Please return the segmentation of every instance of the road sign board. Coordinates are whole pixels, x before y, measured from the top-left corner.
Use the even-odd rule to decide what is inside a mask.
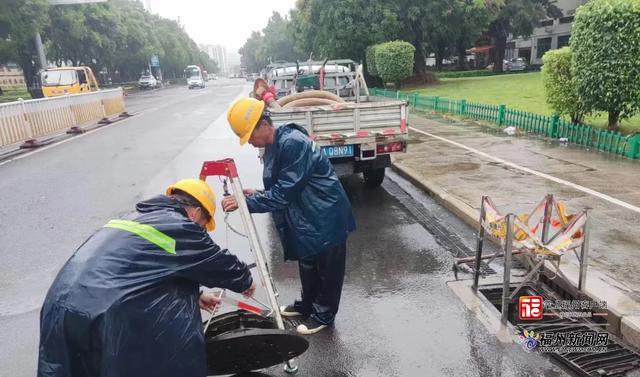
[[[153,67],[160,67],[160,64],[159,59],[157,55],[153,55],[150,60],[150,65]]]

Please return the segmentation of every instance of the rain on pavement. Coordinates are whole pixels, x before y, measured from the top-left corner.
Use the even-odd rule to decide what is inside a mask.
[[[56,272],[77,246],[93,231],[109,220],[130,212],[137,200],[162,192],[166,185],[179,178],[197,175],[202,161],[235,157],[244,188],[261,187],[261,169],[256,150],[251,147],[241,148],[226,124],[225,111],[231,100],[251,90],[242,80],[221,80],[201,91],[172,88],[130,96],[127,101],[128,110],[140,113],[122,124],[117,124],[70,142],[0,166],[0,190],[11,193],[2,198],[2,219],[15,219],[1,222],[5,262],[0,267],[0,339],[13,339],[0,345],[0,377],[33,376],[37,357],[38,319],[39,306]],[[356,216],[357,230],[348,241],[347,270],[340,309],[335,326],[309,337],[310,349],[297,360],[300,376],[565,376],[567,372],[547,358],[524,352],[517,344],[501,344],[456,297],[445,283],[453,278],[451,252],[424,227],[407,206],[422,206],[467,243],[473,242],[473,231],[398,176],[391,174],[379,189],[366,189],[358,175],[343,180]],[[296,298],[299,290],[297,264],[283,262],[280,246],[268,215],[254,215],[261,239],[269,255],[271,270],[283,305]],[[226,229],[223,214],[218,210],[216,221],[219,226],[212,235],[217,242],[251,262],[247,241]],[[254,376],[285,376],[281,366],[275,366]],[[240,227],[239,215],[231,214],[227,220],[236,228]],[[220,197],[221,183],[212,177],[209,181]],[[399,199],[390,193],[405,190],[411,194]]]

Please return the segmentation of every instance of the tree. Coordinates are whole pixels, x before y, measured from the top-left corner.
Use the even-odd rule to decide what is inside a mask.
[[[148,69],[151,56],[158,55],[165,78],[181,77],[186,66],[190,64],[198,64],[213,72],[217,70],[217,66],[197,45],[188,35],[180,24],[175,21],[153,15],[146,11],[140,2],[127,0],[111,0],[104,3],[52,7],[50,11],[51,25],[45,33],[50,58],[59,65],[70,63],[74,65],[90,65],[95,72],[105,69],[113,75],[117,72],[116,81],[136,80],[141,71]]]
[[[3,0],[0,4],[0,63],[5,64],[9,62],[17,63],[23,71],[24,79],[30,92],[34,89],[34,79],[37,73],[38,66],[36,64],[34,40],[35,34],[43,31],[47,24],[48,20],[47,16],[48,4],[48,0]]]
[[[307,57],[311,53],[320,58],[350,58],[357,61],[363,61],[365,57],[365,50],[370,45],[399,37],[400,24],[397,14],[397,6],[393,3],[380,0],[299,0],[296,4],[296,8],[291,13],[291,24],[290,28],[295,39],[297,53]]]
[[[436,59],[436,68],[441,70],[443,59],[447,56],[458,53],[461,64],[464,64],[467,48],[473,45],[476,39],[481,33],[489,22],[489,13],[485,5],[485,0],[399,0],[397,11],[402,27],[400,35],[401,39],[409,41],[415,46],[416,50],[414,61],[415,72],[420,75],[426,70],[425,57],[434,52]]]
[[[161,53],[158,54],[162,68],[164,78],[174,79],[182,76],[184,68],[191,63],[189,61],[189,52],[184,39],[184,30],[176,21],[157,17],[154,22],[154,29],[159,37],[158,38],[161,48]]]
[[[545,92],[546,100],[555,113],[559,115],[565,115],[570,116],[572,123],[581,123],[585,113],[579,97],[576,79],[574,74],[573,59],[572,53],[569,47],[549,51],[543,56],[542,79]]]
[[[238,52],[241,56],[241,64],[250,72],[257,72],[264,66],[266,62],[261,59],[259,53],[260,47],[262,43],[263,37],[260,32],[254,30],[243,46],[243,47],[238,50]]]
[[[316,56],[331,57],[345,57],[360,61],[365,58],[367,47],[387,40],[400,39],[410,42],[416,49],[414,56],[414,70],[419,74],[426,70],[425,59],[429,52],[435,51],[439,67],[444,56],[457,49],[464,50],[473,43],[489,20],[484,0],[400,0],[393,2],[382,0],[298,0],[295,9],[291,11],[289,29],[295,41],[296,52],[306,55],[313,51]]]
[[[278,13],[274,11],[266,26],[262,31],[263,37],[258,53],[260,60],[267,61],[291,61],[296,59],[297,55],[294,46],[294,41],[288,29],[288,25],[289,21]]]
[[[442,12],[441,6],[443,2],[439,0],[432,1],[424,0],[401,0],[398,4],[396,11],[402,27],[399,37],[411,42],[415,48],[414,61],[414,68],[417,74],[421,74],[426,71],[426,56],[428,56],[430,51],[436,49],[433,42],[435,41],[434,35],[439,33],[437,30],[436,24],[440,25],[439,18]]]
[[[633,116],[640,108],[640,0],[594,0],[577,9],[570,44],[574,53],[573,60],[580,97],[586,110],[604,111],[608,112],[608,129],[617,130],[620,120]]]
[[[312,51],[317,50],[317,32],[318,28],[315,21],[318,20],[320,8],[316,6],[316,0],[297,0],[295,8],[290,11],[289,16],[290,21],[287,25],[288,32],[294,43],[294,49],[297,56],[308,56]]]
[[[112,36],[119,36],[121,26],[116,14],[109,4],[85,4],[70,6],[52,6],[49,12],[50,26],[45,30],[44,37],[48,39],[47,48],[47,56],[49,60],[54,62],[59,66],[68,62],[75,66],[87,65],[97,72],[103,67],[108,66],[117,50],[117,42]]]
[[[260,32],[254,31],[239,51],[242,65],[252,72],[260,71],[267,63],[278,61],[292,61],[300,58],[302,54],[297,53],[290,22],[287,18],[283,18],[278,12],[273,12],[265,28]]]
[[[507,39],[510,34],[516,37],[521,36],[526,37],[530,36],[540,20],[547,16],[553,18],[558,18],[562,16],[562,12],[553,4],[554,0],[504,0],[504,2],[496,3],[489,6],[490,11],[495,15],[488,28],[494,45],[492,58],[494,63],[494,72],[503,72],[502,62],[504,59],[506,47]]]
[[[458,56],[458,68],[462,70],[466,69],[466,50],[474,45],[475,42],[482,33],[489,23],[491,19],[491,14],[484,0],[455,0],[449,22],[449,25],[455,25],[455,27],[449,28],[449,35],[453,44],[452,51]]]

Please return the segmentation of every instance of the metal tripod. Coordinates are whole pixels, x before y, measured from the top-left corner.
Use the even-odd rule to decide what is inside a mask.
[[[200,179],[203,180],[210,176],[216,176],[225,177],[228,179],[232,189],[232,193],[237,201],[239,213],[249,242],[250,248],[255,258],[258,272],[262,284],[266,290],[269,303],[278,328],[285,331],[284,323],[280,311],[277,300],[274,284],[268,269],[264,250],[258,238],[256,228],[246,203],[242,187],[235,163],[233,159],[226,159],[215,161],[204,161],[200,174]],[[295,360],[292,359],[285,362],[284,369],[286,373],[293,373],[297,372],[298,368],[295,364]]]

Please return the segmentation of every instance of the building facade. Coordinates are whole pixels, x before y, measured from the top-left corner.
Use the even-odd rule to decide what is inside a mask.
[[[219,68],[219,74],[227,75],[229,71],[229,65],[228,61],[227,54],[225,47],[218,45],[200,45],[201,50],[208,54],[211,59],[216,62]]]
[[[580,6],[586,3],[588,0],[559,0],[554,4],[562,11],[563,17],[556,19],[548,19],[540,20],[538,27],[535,28],[533,34],[528,38],[509,38],[507,42],[507,48],[505,54],[505,59],[518,58],[524,58],[529,64],[534,66],[542,64],[542,56],[549,50],[563,47],[568,45],[571,33],[571,28],[576,10]]]
[[[25,88],[26,86],[23,75],[23,71],[16,65],[9,64],[7,65],[0,65],[0,88],[6,89],[11,88]]]

